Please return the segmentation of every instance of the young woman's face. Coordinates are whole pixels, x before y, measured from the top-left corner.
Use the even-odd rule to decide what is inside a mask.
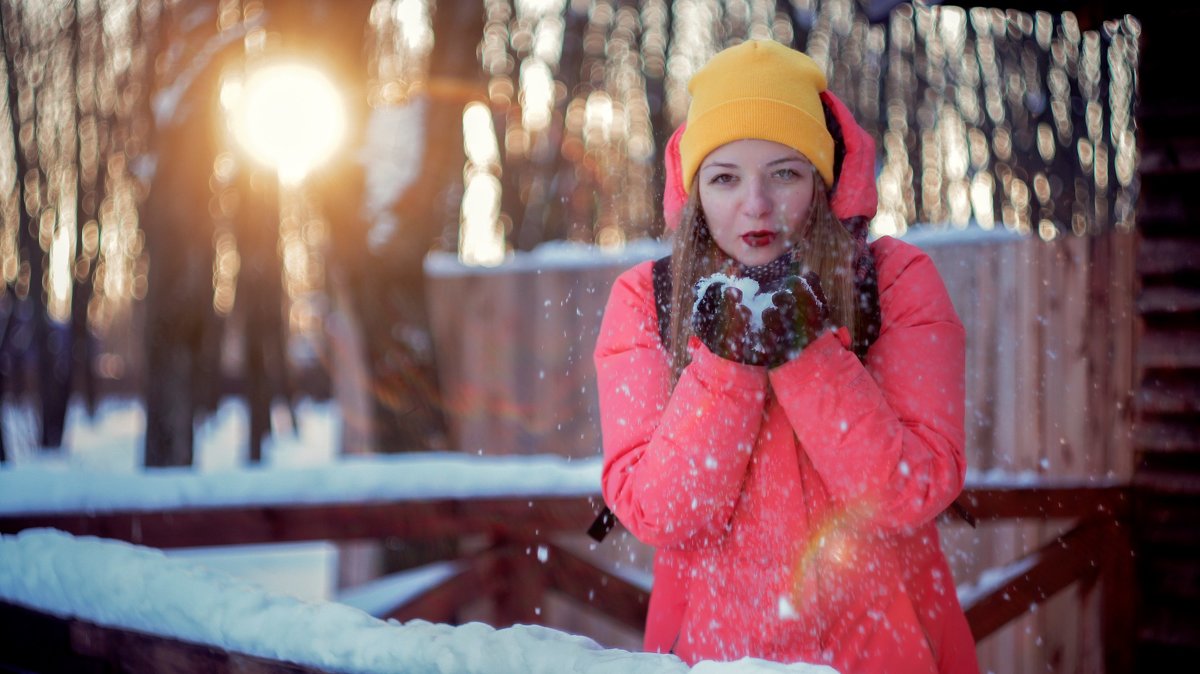
[[[699,197],[711,236],[725,253],[744,265],[755,266],[773,261],[791,248],[795,233],[807,219],[811,210],[816,172],[812,164],[797,150],[775,142],[757,139],[744,139],[728,143],[711,152],[702,162],[698,172]]]

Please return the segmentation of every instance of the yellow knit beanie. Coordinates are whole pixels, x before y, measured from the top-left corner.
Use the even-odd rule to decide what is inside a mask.
[[[688,88],[692,96],[685,130],[680,141],[683,188],[689,190],[702,161],[712,151],[729,142],[749,138],[769,140],[794,148],[812,162],[828,186],[833,185],[834,142],[826,127],[823,107],[819,95],[827,86],[826,78],[815,62],[807,55],[772,40],[751,40],[719,52],[691,78]]]

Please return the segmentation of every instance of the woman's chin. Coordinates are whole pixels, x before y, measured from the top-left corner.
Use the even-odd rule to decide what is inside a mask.
[[[745,266],[750,267],[763,265],[774,261],[787,252],[787,248],[775,245],[758,247],[750,246],[739,246],[737,250],[731,255],[736,261]]]

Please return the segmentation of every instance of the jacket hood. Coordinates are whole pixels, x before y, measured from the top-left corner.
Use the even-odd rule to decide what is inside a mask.
[[[835,163],[835,180],[831,194],[831,207],[835,217],[843,221],[869,219],[875,215],[878,201],[875,179],[875,144],[871,135],[857,123],[844,103],[829,91],[822,91],[820,97],[828,113],[841,133],[831,127],[840,161]],[[682,183],[682,167],[679,144],[686,126],[686,121],[670,137],[665,150],[665,176],[663,211],[667,231],[677,228],[687,194]]]

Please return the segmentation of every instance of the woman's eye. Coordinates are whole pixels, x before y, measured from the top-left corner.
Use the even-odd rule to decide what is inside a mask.
[[[725,173],[721,173],[713,176],[709,179],[710,184],[715,184],[719,185],[724,184],[728,184],[734,181],[735,177],[731,174]]]
[[[787,180],[792,180],[800,178],[801,174],[798,170],[791,168],[782,168],[775,172],[775,176],[780,179]]]

